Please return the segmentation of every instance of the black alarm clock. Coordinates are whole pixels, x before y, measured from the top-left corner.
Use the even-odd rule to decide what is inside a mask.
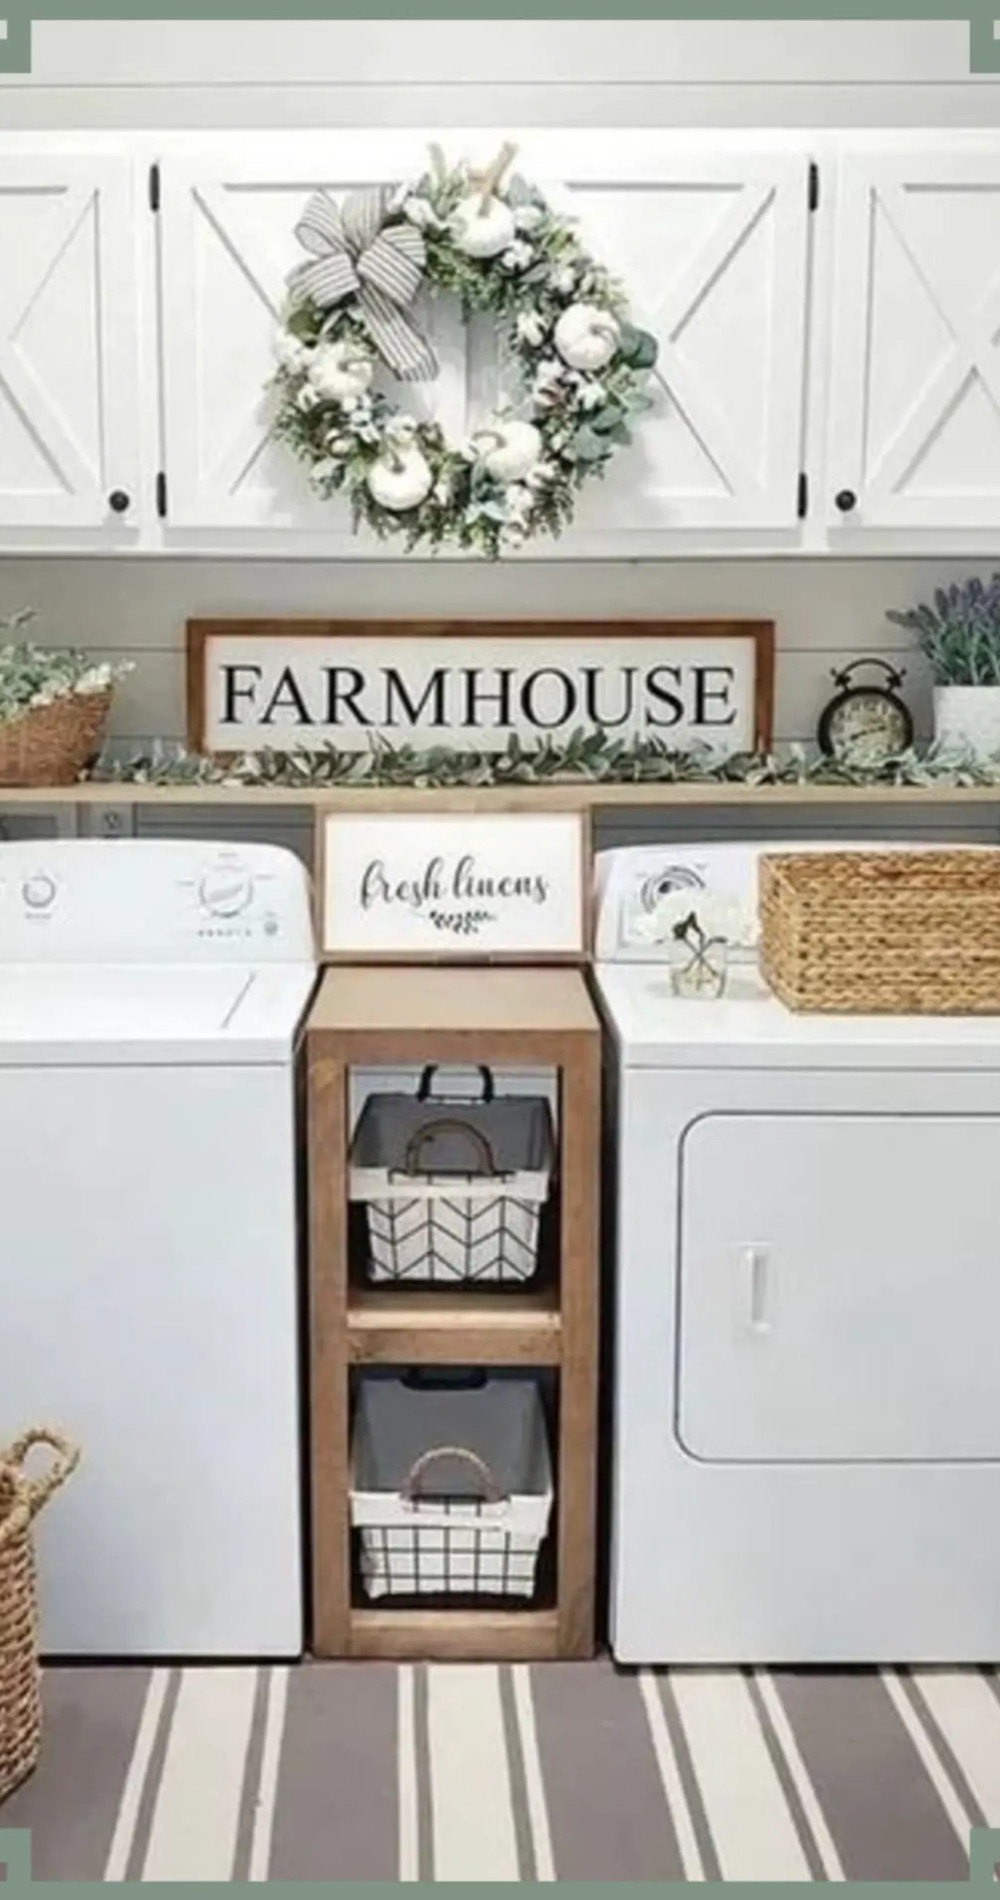
[[[906,673],[877,658],[861,658],[839,671],[833,670],[832,677],[839,690],[826,706],[819,720],[817,738],[821,751],[828,756],[849,753],[873,762],[899,755],[913,746],[914,726],[911,713],[898,693]],[[855,684],[852,677],[860,668],[877,667],[886,675],[884,684]]]

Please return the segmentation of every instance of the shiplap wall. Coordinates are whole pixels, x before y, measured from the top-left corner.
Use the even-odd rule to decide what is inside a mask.
[[[36,22],[32,75],[0,77],[0,129],[394,125],[619,125],[800,127],[861,126],[1000,126],[1000,77],[969,76],[967,27],[960,22],[612,21],[300,21],[206,22]],[[774,617],[778,632],[776,732],[780,740],[811,736],[835,664],[866,652],[902,655],[919,728],[927,731],[930,695],[924,670],[884,618],[885,609],[924,597],[935,584],[967,573],[970,564],[903,561],[714,561],[589,565],[578,570],[538,561],[493,570],[470,564],[266,563],[0,558],[0,614],[24,603],[36,606],[45,639],[134,655],[138,668],[119,695],[114,737],[127,749],[155,734],[179,738],[183,729],[183,626],[190,614],[261,613],[363,615],[762,614]],[[666,829],[666,821],[648,816],[604,828],[603,841]],[[304,847],[306,821],[290,814],[269,827],[269,835]],[[191,818],[162,812],[145,826],[189,827]],[[249,820],[231,813],[214,831],[242,832]],[[877,817],[860,813],[853,834],[872,833]],[[704,832],[704,819],[684,819],[671,827]],[[989,821],[969,813],[962,824],[974,832]],[[734,814],[712,828],[730,831],[741,822]]]

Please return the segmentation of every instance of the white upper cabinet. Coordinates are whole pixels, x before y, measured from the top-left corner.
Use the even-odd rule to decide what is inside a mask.
[[[131,158],[80,151],[58,153],[4,152],[0,144],[0,505],[0,530],[100,531],[100,542],[127,546],[143,513],[137,419],[137,340],[138,310]]]
[[[311,192],[321,189],[337,199],[352,188],[395,182],[394,141],[333,134],[290,151],[286,140],[254,139],[250,155],[243,141],[234,141],[235,153],[171,155],[161,165],[162,351],[164,382],[165,452],[171,529],[268,529],[350,537],[349,508],[337,501],[320,503],[312,495],[302,465],[270,437],[272,405],[267,386],[275,370],[274,341],[286,299],[288,274],[308,256],[296,241],[295,228]],[[465,360],[463,328],[458,308],[421,301],[414,316],[433,343],[440,368],[435,382],[410,388],[404,399],[411,414],[436,417],[449,431],[460,432],[465,422]],[[415,143],[409,153],[409,170],[420,166],[424,153]]]
[[[582,491],[575,518],[574,541],[619,534],[661,537],[672,532],[796,530],[802,450],[809,212],[808,151],[721,139],[710,144],[645,133],[584,143],[557,178],[539,178],[552,202],[567,205],[592,251],[625,284],[636,322],[655,336],[660,352],[651,387],[655,407],[638,421],[631,446],[616,457],[604,480]]]
[[[605,134],[528,134],[521,142],[517,165],[575,218],[593,254],[624,282],[638,323],[654,332],[661,348],[652,408],[601,480],[582,493],[573,530],[559,543],[536,544],[534,552],[655,551],[669,532],[795,530],[801,449],[807,283],[808,159],[804,146],[620,132]],[[417,177],[428,156],[420,134],[349,134],[288,140],[263,137],[235,153],[191,150],[166,156],[161,167],[162,339],[170,531],[253,529],[346,540],[354,552],[372,552],[372,536],[351,537],[347,507],[313,500],[301,467],[268,436],[274,335],[290,271],[303,256],[293,231],[310,192],[319,187],[336,196],[358,185]],[[457,304],[442,297],[417,308],[418,321],[431,336],[442,369],[434,383],[407,387],[383,381],[410,413],[432,413],[458,438],[498,393],[494,327],[480,320],[465,328]],[[476,133],[469,157],[490,159],[499,138]],[[470,134],[445,141],[451,157],[467,155]]]
[[[852,141],[842,153],[839,170],[825,510],[839,545],[872,530],[970,531],[1000,528],[1000,135],[973,139],[927,140],[889,153],[872,141]]]
[[[635,321],[658,339],[651,404],[600,479],[585,484],[565,535],[532,540],[521,559],[912,552],[993,556],[1000,527],[1000,132],[539,131],[516,132],[516,166],[574,218],[592,254],[622,281]],[[0,549],[112,550],[403,559],[403,540],[353,532],[347,504],[316,499],[303,466],[272,436],[274,347],[292,270],[305,257],[294,231],[311,193],[415,180],[427,164],[431,130],[0,135]],[[464,320],[455,299],[423,297],[412,314],[433,343],[440,370],[434,381],[401,387],[385,372],[381,387],[410,414],[435,417],[459,441],[508,390],[493,320]],[[439,135],[449,161],[489,162],[504,134],[463,129]]]

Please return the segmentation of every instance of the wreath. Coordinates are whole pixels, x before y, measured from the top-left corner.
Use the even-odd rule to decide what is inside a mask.
[[[655,339],[630,321],[625,292],[581,244],[571,220],[554,213],[537,187],[508,172],[515,149],[506,144],[490,167],[476,172],[464,163],[449,170],[439,148],[431,147],[431,169],[413,185],[354,192],[339,206],[323,192],[312,194],[295,232],[309,256],[289,278],[289,303],[277,341],[275,435],[308,465],[310,483],[322,498],[344,493],[350,501],[355,533],[363,522],[381,538],[403,533],[408,548],[449,544],[494,558],[541,533],[558,534],[572,519],[576,492],[590,478],[602,476],[616,451],[629,442],[631,418],[651,405],[645,386],[658,354]],[[450,443],[438,423],[410,418],[373,384],[377,370],[385,366],[403,383],[432,379],[439,368],[432,348],[417,327],[411,308],[423,288],[460,297],[465,314],[486,311],[495,315],[505,380],[509,369],[515,398],[459,443]]]

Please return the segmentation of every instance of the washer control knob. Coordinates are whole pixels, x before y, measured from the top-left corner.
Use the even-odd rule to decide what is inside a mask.
[[[57,888],[55,882],[48,874],[38,873],[27,877],[22,884],[22,897],[25,904],[30,910],[39,911],[48,909],[55,900]]]
[[[248,908],[254,896],[253,880],[242,872],[223,869],[210,870],[203,876],[198,887],[199,901],[203,909],[213,916],[228,918],[237,916]]]

